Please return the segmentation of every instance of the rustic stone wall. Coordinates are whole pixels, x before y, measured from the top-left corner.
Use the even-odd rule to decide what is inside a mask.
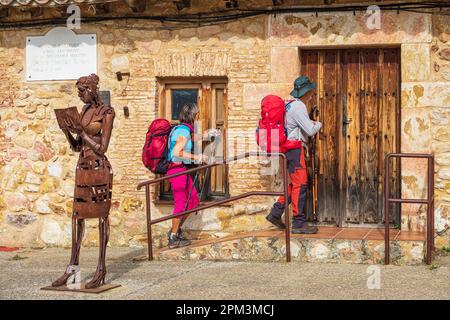
[[[145,240],[146,234],[144,205],[144,192],[136,190],[137,184],[153,176],[142,167],[140,156],[142,145],[148,125],[157,115],[157,78],[162,77],[200,77],[223,76],[228,77],[228,126],[233,138],[247,133],[248,127],[253,130],[258,116],[259,100],[255,99],[256,107],[248,109],[244,104],[243,95],[247,84],[270,83],[270,48],[265,41],[267,17],[248,19],[245,24],[237,22],[224,25],[172,31],[145,30],[145,26],[129,25],[125,29],[116,25],[101,27],[85,24],[79,33],[96,33],[98,41],[98,71],[101,81],[101,90],[111,90],[112,104],[116,109],[116,117],[108,155],[114,168],[114,187],[111,217],[111,245],[136,245]],[[73,81],[43,82],[24,82],[24,38],[31,34],[44,35],[49,29],[1,32],[2,63],[6,69],[1,86],[1,148],[2,153],[1,184],[1,213],[0,232],[2,245],[36,246],[53,245],[70,246],[71,216],[75,164],[78,156],[71,151],[56,123],[53,109],[75,105],[80,107]],[[189,224],[196,230],[222,231],[238,231],[253,227],[266,228],[263,215],[268,206],[259,199],[253,199],[242,204],[211,210],[205,215],[195,217]],[[230,167],[231,194],[264,188],[266,183],[260,179],[258,165],[239,163]],[[96,221],[89,221],[84,245],[95,245],[97,241]],[[115,71],[123,65],[129,65],[130,78],[125,76],[121,83],[116,80]],[[152,207],[154,216],[170,213],[171,206]],[[129,106],[130,118],[124,118],[122,106]],[[235,153],[243,152],[241,142]],[[244,172],[247,179],[241,180]]]
[[[432,23],[430,32],[432,37],[430,42],[402,45],[402,152],[431,152],[435,154],[435,226],[440,235],[436,240],[437,248],[449,244],[449,233],[444,233],[450,224],[449,205],[450,179],[448,158],[450,150],[449,116],[448,109],[450,103],[449,58],[447,53],[449,49],[448,37],[449,33],[449,22],[443,16],[435,15],[431,18]],[[426,169],[426,160],[402,161],[403,178],[402,182],[403,196],[413,198],[426,198]],[[402,210],[403,214],[402,221],[403,227],[408,227],[412,230],[424,230],[426,223],[426,206],[412,205],[403,205]]]
[[[98,73],[101,79],[101,90],[111,90],[112,104],[116,111],[113,135],[108,154],[114,169],[113,207],[111,213],[111,245],[142,245],[146,238],[144,193],[135,189],[138,183],[153,176],[141,166],[140,153],[147,126],[158,114],[158,77],[174,76],[183,77],[225,76],[228,80],[228,127],[232,139],[251,133],[247,142],[238,140],[234,154],[256,149],[253,133],[259,114],[260,98],[271,93],[287,98],[293,81],[299,73],[299,47],[323,46],[402,44],[402,151],[434,151],[436,155],[436,224],[441,231],[450,220],[448,212],[450,176],[449,170],[448,115],[446,108],[449,104],[448,67],[448,23],[443,17],[408,13],[383,14],[381,31],[366,30],[363,14],[332,13],[319,15],[301,14],[254,18],[220,25],[176,30],[152,30],[153,23],[133,21],[83,25],[79,33],[96,33],[98,41]],[[46,34],[49,28],[24,30],[0,31],[0,79],[0,245],[41,247],[70,245],[72,196],[77,155],[71,151],[56,123],[52,109],[76,105],[81,108],[73,81],[43,82],[24,82],[25,36]],[[270,205],[270,199],[255,198],[227,207],[220,207],[192,217],[186,226],[198,233],[227,233],[269,227],[264,217]],[[261,177],[258,163],[230,165],[229,180],[232,195],[251,190],[262,190],[274,182],[267,177]],[[405,195],[424,195],[424,167],[405,164],[403,182]],[[419,230],[421,224],[417,208],[406,210],[403,224]],[[95,245],[97,241],[96,220],[89,223],[84,245]],[[120,82],[116,80],[115,71],[128,63],[131,76]],[[155,217],[170,213],[172,206],[151,205]],[[157,244],[164,243],[165,224],[156,228]],[[123,106],[129,106],[130,118],[124,118]],[[440,244],[449,243],[448,237],[442,237]]]
[[[436,93],[433,103],[428,103],[430,113],[431,131],[432,140],[431,145],[436,158],[436,167],[437,171],[435,188],[436,198],[435,210],[436,230],[441,233],[436,239],[436,247],[450,246],[450,231],[444,232],[450,225],[450,122],[450,24],[447,16],[433,16],[433,38],[430,49],[431,57],[431,63],[430,80],[438,89],[442,88],[442,91]]]

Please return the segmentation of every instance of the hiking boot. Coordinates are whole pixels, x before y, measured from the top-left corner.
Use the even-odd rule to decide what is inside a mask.
[[[267,220],[277,227],[277,228],[281,229],[285,229],[286,228],[284,223],[282,222],[281,218],[277,218],[270,214],[266,216],[266,220]]]
[[[191,241],[186,239],[180,239],[178,235],[176,234],[171,234],[169,237],[169,242],[168,247],[171,249],[183,247],[187,246],[191,244]]]
[[[182,240],[187,240],[187,239],[184,234],[184,232],[180,229],[177,234],[178,238]],[[167,235],[169,238],[170,240],[170,236],[172,232],[171,231],[170,229],[167,233]]]
[[[294,234],[315,234],[318,232],[318,228],[317,227],[309,226],[303,226],[297,228],[293,227],[291,232]]]

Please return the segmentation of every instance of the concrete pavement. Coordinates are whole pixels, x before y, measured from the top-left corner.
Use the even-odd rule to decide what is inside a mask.
[[[450,299],[450,254],[439,258],[435,262],[436,269],[426,265],[416,266],[380,266],[380,289],[367,289],[368,265],[346,264],[332,264],[269,262],[162,261],[150,261],[134,259],[146,253],[146,249],[132,248],[108,248],[107,257],[108,274],[106,283],[121,284],[122,287],[97,295],[82,293],[43,291],[39,289],[48,285],[62,273],[68,261],[71,252],[67,249],[51,248],[42,250],[23,249],[13,252],[0,252],[0,299],[188,299]],[[81,257],[82,279],[89,281],[96,267],[98,248],[82,248]]]

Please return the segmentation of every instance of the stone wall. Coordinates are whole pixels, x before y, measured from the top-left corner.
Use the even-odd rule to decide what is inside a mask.
[[[433,16],[433,39],[430,47],[431,61],[430,82],[435,83],[436,90],[437,92],[430,97],[432,101],[428,102],[429,115],[431,124],[431,149],[435,153],[437,174],[435,188],[436,198],[435,211],[436,229],[440,234],[436,240],[436,247],[450,246],[450,232],[443,232],[450,226],[450,108],[450,26],[449,19],[445,16]]]
[[[319,15],[301,14],[253,18],[220,25],[176,30],[154,30],[152,23],[132,21],[82,25],[78,33],[96,33],[98,41],[98,71],[101,81],[101,90],[111,90],[112,104],[116,111],[113,135],[108,154],[114,169],[113,207],[111,213],[111,245],[142,245],[146,238],[144,192],[135,190],[137,184],[153,176],[141,166],[140,153],[148,123],[157,116],[157,78],[165,76],[193,77],[224,76],[228,78],[228,127],[232,137],[253,132],[259,113],[259,101],[264,95],[272,93],[287,98],[293,81],[299,73],[299,47],[396,44],[402,46],[402,151],[434,151],[436,155],[436,224],[441,231],[450,220],[448,212],[450,177],[448,119],[449,91],[448,50],[448,24],[443,17],[409,13],[387,13],[382,16],[382,30],[374,32],[366,29],[363,14],[332,13]],[[76,155],[70,149],[56,123],[52,109],[76,105],[81,108],[73,81],[24,82],[25,36],[46,34],[49,28],[24,30],[0,31],[0,63],[2,71],[0,86],[0,245],[41,247],[70,245],[72,201]],[[255,198],[227,207],[220,207],[192,217],[186,226],[201,233],[228,233],[269,227],[264,217],[270,205],[270,199]],[[261,190],[272,184],[272,180],[261,176],[258,164],[238,163],[230,166],[229,181],[232,195],[251,190]],[[423,194],[424,167],[405,164],[403,182],[405,195]],[[420,229],[419,210],[405,208],[403,226]],[[95,245],[97,241],[96,220],[88,221],[88,229],[84,245]],[[128,61],[131,76],[118,83],[115,74],[116,66]],[[248,142],[238,144],[235,154],[256,149],[252,133]],[[155,217],[170,213],[171,206],[151,205]],[[167,224],[155,228],[158,244],[162,243]],[[130,118],[124,118],[123,106],[129,106]],[[448,237],[442,237],[440,244],[449,243]],[[416,58],[421,62],[417,67]]]
[[[112,103],[116,110],[116,117],[108,155],[114,170],[113,204],[111,214],[111,245],[136,245],[146,239],[144,192],[136,190],[137,184],[153,176],[142,166],[140,157],[142,145],[148,125],[157,115],[157,77],[199,77],[226,76],[228,80],[228,127],[233,136],[247,134],[248,127],[253,130],[258,117],[259,100],[255,98],[256,107],[246,109],[244,97],[246,86],[270,83],[270,48],[265,41],[267,18],[263,17],[223,25],[173,31],[146,30],[144,25],[127,25],[127,29],[114,25],[101,27],[85,24],[78,33],[96,33],[98,41],[98,71],[101,89],[111,91]],[[24,38],[30,34],[43,35],[50,29],[44,28],[35,30],[5,31],[0,32],[1,62],[5,67],[1,86],[1,151],[2,158],[0,200],[1,209],[0,228],[1,244],[11,246],[70,245],[71,215],[75,165],[78,156],[71,151],[55,120],[53,109],[75,105],[81,107],[76,94],[74,81],[40,82],[24,82]],[[211,210],[205,215],[194,217],[189,224],[193,229],[213,231],[236,231],[268,227],[262,214],[267,210],[266,199],[251,199],[242,204]],[[229,178],[232,195],[250,190],[260,190],[268,183],[260,178],[257,164],[239,163],[230,167]],[[96,220],[88,221],[88,230],[84,245],[95,245],[97,241]],[[129,64],[130,77],[118,82],[115,75],[117,65]],[[155,217],[171,212],[171,206],[152,207]],[[129,119],[124,117],[122,106],[128,106],[130,113]],[[244,151],[245,147],[240,144],[235,153]],[[244,170],[247,179],[241,179]]]

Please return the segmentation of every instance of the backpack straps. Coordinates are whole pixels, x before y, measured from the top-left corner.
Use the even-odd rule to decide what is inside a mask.
[[[167,140],[168,146],[169,154],[171,150],[170,145],[171,147],[171,139],[172,135],[176,129],[182,126],[188,128],[191,135],[191,140],[194,140],[192,139],[193,131],[193,126],[189,124],[185,123],[181,123],[177,125],[174,125],[169,134],[168,141]],[[169,159],[170,162],[173,159]],[[193,144],[192,146],[194,147]]]
[[[175,130],[176,129],[181,126],[184,126],[188,128],[191,134],[192,137],[193,129],[192,125],[190,125],[185,123],[181,123],[177,125],[174,125],[170,132],[169,136],[168,141],[170,141],[172,135]]]
[[[291,106],[290,104],[295,101],[296,101],[295,99],[293,100],[288,101],[285,105],[286,112],[290,110]]]

